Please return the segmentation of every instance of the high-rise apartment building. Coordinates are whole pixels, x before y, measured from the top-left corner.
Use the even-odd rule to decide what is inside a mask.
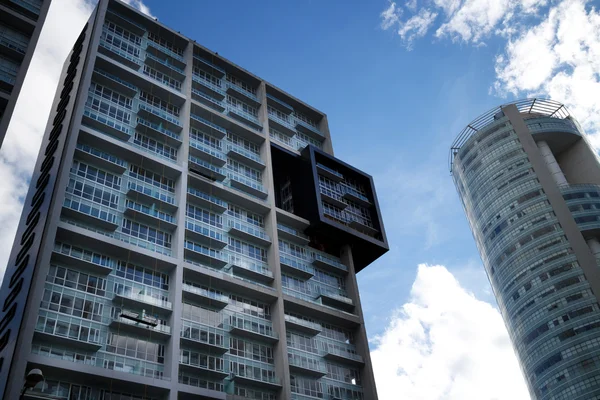
[[[3,141],[18,97],[37,43],[38,38],[45,20],[51,0],[0,0],[0,147]]]
[[[600,163],[579,125],[562,104],[546,99],[532,99],[515,102],[496,108],[474,120],[461,132],[452,146],[450,154],[450,168],[488,276],[533,399],[576,400],[600,399],[600,263]]]
[[[335,158],[325,114],[118,0],[101,0],[74,46],[64,66],[1,291],[0,350],[0,397],[11,400],[17,396],[27,370],[40,367],[47,379],[26,395],[64,399],[377,399],[355,274],[388,250],[372,177]]]

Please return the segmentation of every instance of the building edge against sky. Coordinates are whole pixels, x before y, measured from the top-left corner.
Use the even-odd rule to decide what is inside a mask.
[[[1,290],[3,308],[0,323],[0,392],[7,398],[15,398],[30,367],[43,369],[47,382],[34,391],[62,398],[91,396],[111,392],[157,399],[213,398],[294,399],[324,398],[377,399],[355,273],[389,250],[372,178],[334,157],[326,117],[323,113],[119,1],[101,0],[65,62]]]
[[[0,122],[0,146],[1,146],[7,131],[9,123],[21,89],[50,5],[51,0],[1,0],[0,5]]]
[[[580,126],[561,103],[545,99],[528,99],[500,106],[474,120],[458,135],[450,151],[450,169],[481,257],[533,399],[600,399],[600,267],[600,165]]]

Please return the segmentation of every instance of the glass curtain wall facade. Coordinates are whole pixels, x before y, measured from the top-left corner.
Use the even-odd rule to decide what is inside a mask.
[[[337,399],[368,400],[377,398],[355,274],[388,249],[371,178],[334,158],[325,115],[234,64],[116,0],[101,0],[65,63],[46,134],[1,292],[6,306],[0,328],[0,371],[5,399],[20,391],[26,370],[40,367],[47,379],[26,396],[51,396],[58,399],[293,399]],[[283,152],[304,165],[308,173],[289,182],[314,185],[334,200],[312,196],[311,211],[293,209],[294,190],[288,192],[290,207],[278,204],[274,174],[286,172],[272,160],[271,152]],[[330,242],[322,229],[330,224],[311,212],[335,203],[343,212],[335,227],[346,242]],[[277,141],[273,132],[280,132],[287,141]],[[329,165],[317,168],[314,159]]]
[[[51,0],[1,0],[0,5],[0,147],[4,139],[8,126],[34,51],[51,2]]]
[[[562,104],[542,99],[529,99],[501,106],[477,118],[458,136],[451,149],[450,160],[451,172],[484,265],[533,399],[600,399],[600,309],[598,303],[600,292],[598,221],[600,214],[600,167],[595,153],[588,143],[579,125]]]

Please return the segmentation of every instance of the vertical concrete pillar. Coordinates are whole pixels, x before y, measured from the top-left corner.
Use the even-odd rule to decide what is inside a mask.
[[[558,186],[563,186],[568,184],[565,176],[553,153],[546,141],[538,141],[536,143],[542,156],[549,170],[552,177]]]
[[[355,345],[358,353],[364,358],[365,364],[361,371],[361,381],[365,399],[376,400],[378,399],[374,375],[370,358],[370,353],[367,335],[364,323],[360,298],[351,248],[348,244],[342,248],[341,255],[341,262],[348,267],[348,273],[346,279],[346,290],[349,297],[353,300],[355,308],[355,314],[360,318],[360,326],[354,332]]]

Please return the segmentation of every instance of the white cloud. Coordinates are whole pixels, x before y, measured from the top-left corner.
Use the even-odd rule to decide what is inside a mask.
[[[91,13],[96,2],[85,0],[61,0],[52,2],[16,106],[0,153],[0,174],[3,180],[0,190],[0,251],[0,279],[3,277],[22,209],[23,201],[29,187],[29,181],[35,163],[55,92],[58,86],[60,73],[63,64],[73,44]],[[130,0],[129,3],[150,16],[150,10],[139,0]]]
[[[555,100],[563,102],[588,132],[592,134],[591,141],[600,148],[600,97],[596,94],[600,93],[600,13],[585,0],[564,0],[550,9],[545,20],[525,30],[507,45],[506,51],[496,59],[496,71],[497,79],[494,85],[496,92],[500,94],[510,93],[516,95],[547,95]]]
[[[528,399],[529,395],[507,333],[499,312],[489,303],[479,300],[463,288],[451,273],[444,266],[430,266],[422,264],[418,268],[417,276],[411,290],[410,300],[396,312],[385,332],[373,341],[378,346],[371,354],[380,400],[410,399],[415,400],[511,400]]]
[[[396,9],[396,4],[391,1],[389,7],[381,13],[382,20],[381,25],[382,29],[386,30],[398,22],[400,11]]]
[[[137,9],[141,12],[153,18],[157,18],[152,14],[151,13],[150,8],[146,5],[144,4],[142,0],[121,0],[125,3]]]
[[[428,9],[421,9],[418,14],[414,15],[402,24],[400,26],[398,33],[405,42],[408,48],[410,49],[414,40],[423,36],[424,36],[437,17],[437,13],[433,12]]]

